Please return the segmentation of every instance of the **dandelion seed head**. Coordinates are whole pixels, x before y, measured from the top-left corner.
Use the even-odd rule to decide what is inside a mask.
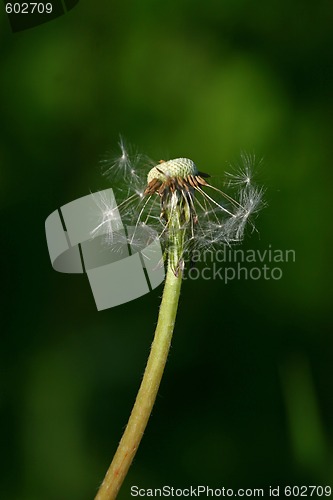
[[[148,174],[147,179],[148,185],[154,178],[163,182],[168,178],[185,178],[190,175],[196,175],[199,173],[197,168],[193,161],[187,158],[179,158],[167,161],[162,161],[159,165],[154,167],[150,170]]]
[[[165,253],[171,255],[175,250],[175,221],[184,235],[184,249],[190,251],[194,249],[199,250],[216,249],[222,245],[230,245],[241,242],[248,224],[253,228],[252,216],[257,213],[262,206],[263,190],[256,187],[253,181],[253,168],[257,163],[254,156],[242,153],[240,161],[230,174],[226,175],[231,194],[225,192],[206,180],[209,175],[201,173],[191,159],[183,157],[160,162],[156,164],[143,155],[139,155],[126,147],[124,141],[119,139],[120,155],[109,167],[107,172],[113,182],[118,176],[122,178],[123,186],[119,191],[121,195],[118,200],[118,208],[124,225],[135,227],[131,237],[133,246],[140,247],[140,232],[142,228],[149,228],[158,233],[159,240],[164,245]],[[105,205],[100,226],[107,229],[108,236],[111,241],[114,229],[112,208]],[[182,265],[182,256],[174,261],[174,272],[178,272]]]

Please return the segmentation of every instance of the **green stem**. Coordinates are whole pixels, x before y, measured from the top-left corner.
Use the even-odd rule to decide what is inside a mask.
[[[157,394],[166,362],[171,342],[177,311],[182,279],[182,272],[174,273],[169,261],[167,269],[167,274],[154,338],[142,382],[126,428],[112,462],[94,500],[111,500],[115,499],[124,480],[137,450],[150,416]]]

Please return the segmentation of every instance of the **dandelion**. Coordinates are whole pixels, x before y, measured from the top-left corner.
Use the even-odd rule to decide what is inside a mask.
[[[163,294],[154,338],[143,379],[128,423],[115,455],[95,500],[110,500],[115,498],[131,464],[145,429],[154,404],[168,354],[176,317],[183,273],[185,265],[184,258],[185,253],[194,249],[201,251],[221,244],[228,245],[238,243],[243,239],[247,224],[254,228],[252,217],[258,212],[262,205],[263,190],[255,186],[252,180],[251,157],[243,154],[241,168],[228,176],[228,186],[236,192],[232,196],[210,182],[210,175],[199,171],[193,160],[186,158],[178,158],[166,161],[162,160],[157,164],[136,153],[128,153],[122,140],[120,142],[121,156],[110,164],[105,173],[117,183],[122,173],[126,188],[119,188],[117,193],[126,195],[122,201],[118,202],[117,208],[124,223],[134,226],[131,236],[131,245],[140,231],[140,227],[150,227],[157,231],[161,242],[164,246],[167,271]],[[113,208],[105,202],[99,227],[112,228]]]

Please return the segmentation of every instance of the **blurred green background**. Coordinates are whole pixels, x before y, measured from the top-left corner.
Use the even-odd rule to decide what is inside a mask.
[[[258,231],[247,239],[243,248],[296,250],[296,262],[282,264],[282,280],[190,281],[184,283],[171,353],[149,425],[119,498],[130,499],[130,485],[145,487],[204,485],[242,488],[333,483],[333,406],[332,375],[333,355],[331,305],[333,106],[333,7],[331,2],[219,0],[197,0],[90,2],[82,0],[69,14],[36,28],[12,34],[4,12],[0,19],[0,61],[2,282],[1,385],[1,498],[8,500],[91,500],[107,469],[129,415],[142,376],[156,322],[162,287],[136,301],[98,313],[85,276],[58,274],[51,268],[44,233],[44,220],[56,208],[79,197],[112,186],[101,174],[100,159],[108,151],[117,149],[119,132],[142,152],[157,160],[183,156],[192,158],[201,170],[220,175],[244,150],[264,158],[259,181],[265,185],[268,206],[257,220]]]

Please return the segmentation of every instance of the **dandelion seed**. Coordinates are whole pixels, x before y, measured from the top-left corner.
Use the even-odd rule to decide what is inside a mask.
[[[255,156],[244,152],[242,152],[240,156],[240,161],[237,162],[236,165],[230,165],[232,170],[229,172],[225,172],[228,179],[228,187],[237,187],[241,188],[245,186],[253,185],[253,178],[256,172],[260,166],[263,160],[257,160]]]
[[[113,195],[111,190],[108,190],[93,194],[93,197],[98,208],[98,212],[100,215],[100,221],[91,233],[91,237],[103,236],[107,243],[113,243],[114,239],[114,234],[124,227],[122,225],[120,213],[114,196]]]
[[[120,154],[110,159],[107,157],[102,160],[102,164],[103,174],[111,180],[114,188],[115,188],[120,192],[125,192],[128,196],[129,192],[129,189],[135,189],[140,196],[141,177],[140,174],[140,167],[147,159],[145,156],[139,153],[132,147],[128,146],[122,137],[120,136],[118,144],[120,150]]]

